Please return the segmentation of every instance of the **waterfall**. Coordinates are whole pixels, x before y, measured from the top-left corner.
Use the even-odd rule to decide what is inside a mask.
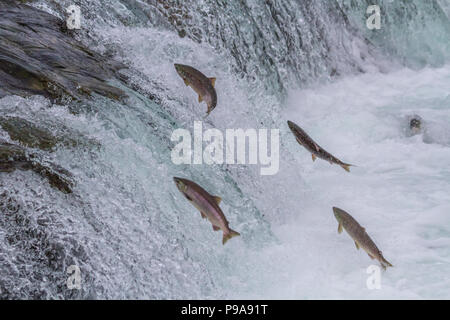
[[[157,0],[37,0],[21,6],[51,14],[54,37],[81,49],[78,56],[38,55],[31,44],[19,55],[0,49],[0,62],[25,60],[38,76],[27,95],[12,85],[5,93],[0,86],[0,139],[6,143],[19,144],[41,164],[65,169],[72,184],[70,193],[61,192],[35,170],[0,172],[0,298],[59,298],[82,299],[326,298],[347,297],[372,298],[385,296],[365,289],[365,269],[371,261],[351,247],[351,240],[337,235],[331,205],[347,204],[364,223],[396,267],[385,276],[387,297],[431,297],[450,294],[444,284],[430,278],[413,284],[408,280],[426,271],[427,263],[438,276],[444,275],[450,259],[444,248],[450,243],[449,219],[440,213],[449,208],[444,191],[450,183],[448,160],[448,105],[450,26],[448,0],[377,1],[345,0],[326,1],[214,0],[165,1]],[[203,121],[203,129],[252,128],[281,129],[279,174],[261,177],[258,165],[174,165],[171,159],[171,133],[179,127],[193,132],[194,121]],[[178,175],[194,181],[222,199],[221,207],[233,228],[242,234],[222,246],[221,238],[179,192],[171,178]],[[323,146],[358,166],[349,174],[324,162],[312,162],[309,154],[297,144],[285,122],[290,119],[302,123]],[[219,103],[210,116],[203,120],[206,108],[176,74],[173,63],[190,64],[215,80]],[[404,117],[420,111],[429,117],[429,129],[422,139],[404,136]],[[81,8],[81,30],[59,30],[58,23],[67,19],[66,8],[74,4]],[[381,30],[367,30],[367,6],[377,3],[381,9]],[[48,150],[35,143],[23,144],[27,136],[21,128],[15,139],[11,129],[20,126],[44,133],[31,139],[52,141]],[[81,289],[67,289],[67,268],[72,265],[80,267]],[[0,42],[9,37],[10,19],[0,19]],[[430,194],[419,201],[421,174],[431,179],[427,187]],[[76,75],[71,78],[56,68],[59,63]],[[433,152],[436,160],[429,163],[421,156]],[[410,256],[417,246],[432,250]],[[90,56],[92,65],[76,58]],[[421,210],[428,212],[430,220],[420,217]],[[402,159],[414,156],[415,166]],[[391,212],[380,212],[384,201]],[[50,90],[44,77],[59,90]],[[436,292],[424,286],[431,280]],[[398,195],[399,203],[388,197]],[[81,90],[70,81],[81,83]]]

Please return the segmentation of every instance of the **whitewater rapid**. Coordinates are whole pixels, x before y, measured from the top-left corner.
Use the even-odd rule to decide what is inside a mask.
[[[316,83],[304,89],[291,89],[285,104],[248,96],[242,80],[226,75],[226,65],[206,47],[179,40],[169,34],[142,29],[125,31],[114,29],[111,34],[129,54],[136,68],[164,83],[174,83],[174,91],[191,110],[181,115],[182,127],[192,129],[193,122],[201,117],[205,109],[191,102],[196,96],[179,81],[170,62],[181,60],[194,64],[200,61],[209,76],[217,76],[220,105],[210,119],[214,127],[225,128],[261,126],[253,117],[255,104],[275,105],[276,110],[259,115],[260,119],[270,118],[271,126],[281,129],[281,168],[277,176],[259,177],[251,166],[231,169],[240,187],[261,212],[275,236],[275,242],[264,242],[260,234],[251,235],[250,241],[262,242],[257,250],[246,248],[241,239],[235,239],[224,248],[214,245],[208,262],[226,254],[226,265],[213,265],[212,278],[220,279],[221,287],[212,297],[233,298],[318,299],[339,298],[441,298],[450,296],[448,277],[450,262],[448,247],[450,243],[449,215],[450,165],[448,161],[450,150],[449,103],[450,66],[418,70],[402,69],[384,73],[374,71],[367,74],[343,77],[332,83]],[[367,286],[367,268],[374,264],[364,252],[358,251],[346,233],[338,235],[337,224],[331,209],[334,205],[348,211],[364,226],[385,255],[396,266],[382,274],[381,290],[370,290]],[[287,126],[287,119],[300,125],[324,148],[344,161],[354,164],[350,174],[321,160],[312,163],[310,154],[298,145]],[[424,133],[412,137],[408,131],[408,117],[416,114],[424,118]],[[237,208],[237,214],[244,216],[241,223],[256,225],[260,220],[245,222],[245,209]],[[218,189],[222,182],[208,178],[209,187]],[[193,219],[198,218],[194,209],[183,205]],[[177,104],[169,101],[168,105],[177,112]],[[164,45],[155,48],[150,45],[156,41]],[[209,226],[202,223],[204,232],[209,232]],[[186,178],[199,179],[192,172]],[[175,195],[178,201],[185,200]],[[203,166],[199,170],[210,169]],[[226,199],[223,206],[227,209]]]
[[[378,73],[347,77],[337,82],[291,92],[283,117],[299,124],[322,146],[345,161],[356,165],[349,174],[340,168],[319,160],[312,162],[310,155],[300,147],[287,130],[283,138],[294,156],[307,190],[307,196],[297,197],[298,206],[289,221],[271,228],[282,243],[278,247],[268,248],[266,254],[274,256],[269,261],[275,261],[264,277],[270,285],[264,286],[263,293],[246,297],[343,299],[347,298],[370,299],[449,298],[450,242],[450,147],[450,95],[448,89],[450,82],[450,65],[437,69],[427,68],[421,71],[401,70],[386,74]],[[365,270],[373,263],[364,251],[357,251],[351,238],[345,233],[337,235],[337,223],[331,211],[332,206],[343,208],[353,215],[366,229],[394,267],[382,273],[381,289],[369,290],[366,283],[370,275]],[[413,136],[408,134],[408,115],[419,114],[425,121],[425,133]]]

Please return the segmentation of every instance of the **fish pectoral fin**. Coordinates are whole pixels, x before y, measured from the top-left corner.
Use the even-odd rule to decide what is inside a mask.
[[[297,142],[301,145],[302,145],[302,143],[300,139],[298,138],[296,138]]]
[[[203,219],[206,219],[207,218],[206,214],[205,214],[202,212],[200,212]]]
[[[189,81],[187,79],[183,79],[186,86],[189,86]]]
[[[198,101],[200,104],[203,100],[202,96],[200,94],[198,97]]]
[[[360,248],[359,244],[355,241],[356,248],[359,250]]]
[[[218,204],[216,205],[219,205],[222,199],[220,198],[222,197],[217,196],[213,196],[214,201]]]
[[[342,233],[343,229],[342,223],[339,223],[338,228],[338,232],[339,234]]]
[[[208,79],[210,80],[213,87],[215,87],[215,83],[216,79],[215,77],[212,77]]]
[[[316,159],[316,156],[314,154],[311,154],[312,156],[313,163]]]
[[[215,231],[219,231],[220,229],[220,228],[214,225],[212,225],[213,230]]]
[[[372,255],[368,253],[369,256],[372,260],[375,259]]]

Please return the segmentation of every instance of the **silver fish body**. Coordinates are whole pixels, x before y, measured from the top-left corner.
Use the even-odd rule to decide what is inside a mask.
[[[375,259],[379,261],[381,265],[384,269],[388,266],[393,267],[383,256],[381,252],[373,241],[369,236],[366,231],[350,214],[343,210],[337,207],[333,207],[333,211],[336,218],[339,224],[338,227],[338,231],[340,234],[344,228],[346,231],[354,241],[357,249],[361,248],[368,254],[371,259]]]
[[[291,121],[287,121],[288,125],[290,129],[293,133],[296,138],[297,142],[301,145],[312,154],[313,162],[317,158],[319,158],[329,162],[329,163],[338,165],[348,172],[350,171],[349,167],[353,165],[343,162],[325,150],[321,147],[301,128],[296,124]]]
[[[178,64],[174,64],[175,68],[180,77],[183,79],[186,85],[191,87],[199,96],[199,102],[205,101],[208,107],[207,114],[208,114],[216,107],[217,103],[217,95],[216,91],[214,87],[216,78],[208,78],[202,73],[198,70],[190,66],[186,65]]]
[[[223,230],[223,245],[230,239],[235,236],[239,236],[240,234],[229,227],[229,223],[224,214],[219,206],[221,199],[220,197],[211,195],[204,189],[194,182],[183,178],[173,177],[177,187],[187,200],[193,204],[200,212],[203,218],[207,218],[211,222],[214,231]]]

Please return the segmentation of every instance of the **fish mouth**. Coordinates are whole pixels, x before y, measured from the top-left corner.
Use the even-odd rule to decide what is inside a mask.
[[[175,63],[174,66],[177,72],[180,73],[182,71],[183,65]]]
[[[178,74],[182,73],[181,72],[181,65],[179,64],[174,64],[174,66]]]
[[[182,178],[174,177],[173,178],[173,179],[177,187],[180,192],[185,193],[185,192],[187,189],[187,187],[185,183],[184,183]]]
[[[288,120],[287,123],[290,129],[293,130],[294,130],[295,126],[295,124],[291,121]]]
[[[342,210],[336,207],[332,207],[335,217],[338,218],[340,217],[340,212],[338,212]]]
[[[178,177],[173,177],[173,181],[178,185],[180,182],[181,184],[183,179]]]

